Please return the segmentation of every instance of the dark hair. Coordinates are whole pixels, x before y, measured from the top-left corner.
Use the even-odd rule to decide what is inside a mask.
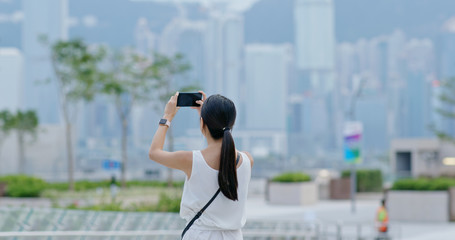
[[[230,131],[235,123],[236,115],[236,111],[234,103],[230,99],[218,94],[209,97],[205,100],[201,112],[201,116],[211,135],[215,139],[223,138],[222,143],[220,159],[220,163],[218,177],[218,183],[222,193],[228,198],[234,201],[238,199],[237,189],[238,185],[236,169],[236,154],[234,141]]]

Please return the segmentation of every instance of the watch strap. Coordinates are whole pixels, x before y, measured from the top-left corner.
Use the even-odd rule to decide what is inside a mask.
[[[169,127],[171,126],[171,122],[169,120],[165,119],[161,119],[159,123],[161,125],[165,125]]]

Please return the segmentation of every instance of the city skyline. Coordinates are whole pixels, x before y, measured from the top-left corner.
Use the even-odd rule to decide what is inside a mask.
[[[398,138],[435,138],[429,127],[434,125],[450,134],[455,134],[455,124],[437,115],[435,110],[443,105],[438,99],[440,82],[453,76],[455,36],[454,18],[449,16],[440,21],[438,33],[429,31],[427,36],[409,35],[398,26],[391,31],[350,41],[345,36],[338,41],[340,24],[337,12],[339,4],[332,0],[303,0],[287,1],[280,6],[274,0],[252,1],[240,10],[231,8],[224,2],[209,5],[207,1],[191,1],[168,4],[158,1],[118,1],[115,6],[125,6],[136,10],[139,6],[156,7],[156,14],[124,12],[124,19],[114,19],[103,10],[90,13],[82,11],[88,2],[49,0],[39,2],[23,0],[18,7],[17,1],[3,2],[0,6],[11,4],[9,12],[0,13],[0,29],[9,29],[13,26],[22,29],[21,45],[17,46],[0,41],[0,58],[9,71],[0,71],[0,76],[15,78],[15,86],[8,86],[12,92],[20,91],[14,102],[9,103],[10,95],[2,95],[0,107],[12,109],[36,109],[42,125],[62,125],[55,84],[36,84],[54,78],[47,50],[37,37],[44,34],[51,41],[70,39],[76,36],[83,37],[89,44],[110,46],[114,49],[134,46],[137,52],[152,58],[151,51],[172,55],[181,52],[193,67],[183,77],[185,82],[199,86],[209,94],[220,93],[236,102],[238,117],[234,133],[239,147],[247,149],[260,158],[290,162],[297,158],[299,164],[320,167],[342,167],[342,132],[344,123],[356,119],[365,125],[363,148],[367,164],[377,165],[376,160],[388,150],[391,140]],[[81,173],[99,169],[100,165],[89,160],[119,159],[119,151],[108,151],[119,147],[118,136],[120,132],[116,112],[106,98],[99,97],[93,102],[80,104],[81,112],[76,125],[76,163]],[[133,171],[140,171],[143,161],[143,153],[154,129],[153,120],[160,117],[149,103],[133,109],[129,130]],[[176,145],[186,150],[203,145],[195,112],[181,110],[175,121]],[[268,26],[256,25],[257,31],[250,25],[270,7],[276,7],[290,15],[292,24],[286,27],[293,34],[283,34],[287,41],[279,41],[266,32]],[[129,30],[122,35],[112,30],[113,25]],[[361,92],[351,114],[353,102],[357,91]],[[98,30],[105,33],[102,40],[97,34]],[[58,139],[57,129],[50,134]],[[288,15],[280,24],[290,20]],[[263,41],[254,41],[258,36]],[[15,153],[6,153],[9,158]]]

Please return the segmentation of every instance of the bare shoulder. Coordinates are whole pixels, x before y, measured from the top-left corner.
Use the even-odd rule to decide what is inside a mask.
[[[245,151],[241,151],[244,153],[245,153],[250,160],[251,162],[251,166],[253,166],[254,162],[254,160],[252,156],[249,152]]]
[[[173,153],[175,153],[175,157],[178,159],[180,159],[188,164],[188,162],[191,168],[193,157],[193,152],[191,151],[177,151]]]

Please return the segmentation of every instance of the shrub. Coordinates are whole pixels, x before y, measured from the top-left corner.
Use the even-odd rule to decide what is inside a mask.
[[[378,192],[382,191],[382,188],[383,180],[381,171],[377,169],[372,170],[364,169],[360,169],[356,171],[357,179],[356,177],[357,187],[357,192]],[[342,178],[349,178],[351,173],[350,170],[344,170],[342,173]]]
[[[107,180],[103,181],[94,181],[83,180],[75,182],[75,191],[82,191],[91,190],[99,188],[108,188],[110,185],[110,181]],[[126,184],[127,187],[167,187],[167,182],[159,181],[143,181],[133,180],[131,181],[127,181]],[[48,183],[46,188],[61,191],[66,191],[69,187],[68,183],[62,183],[59,182],[55,183]],[[180,188],[183,186],[184,182],[182,181],[173,182],[173,187]],[[119,186],[122,184],[118,181],[115,185]]]
[[[181,197],[172,197],[164,193],[161,193],[160,196],[159,201],[155,206],[155,207],[154,211],[159,212],[178,212],[180,211],[180,207]]]
[[[455,187],[455,179],[453,178],[437,178],[433,179],[425,178],[419,178],[417,179],[403,179],[395,181],[392,187],[392,190],[403,190],[426,191],[446,191],[451,187]]]
[[[311,181],[311,179],[309,175],[299,172],[287,172],[289,173],[284,173],[273,178],[272,179],[273,182],[306,182]]]
[[[46,182],[40,178],[23,175],[10,175],[8,176],[0,177],[0,182],[4,182],[7,184],[5,192],[5,196],[16,197],[39,197],[41,193],[46,187]]]
[[[66,207],[68,209],[79,210],[102,211],[114,211],[137,212],[179,212],[180,208],[181,196],[170,196],[164,193],[161,193],[159,199],[158,203],[149,203],[145,202],[139,203],[134,203],[126,207],[122,206],[122,202],[103,203],[95,205],[80,207],[74,203],[71,204]]]
[[[157,181],[145,181],[134,180],[126,182],[127,186],[128,187],[136,186],[141,187],[167,187],[168,185],[168,183],[167,182]],[[184,182],[182,181],[176,181],[178,182],[173,182],[173,187],[183,187]]]

